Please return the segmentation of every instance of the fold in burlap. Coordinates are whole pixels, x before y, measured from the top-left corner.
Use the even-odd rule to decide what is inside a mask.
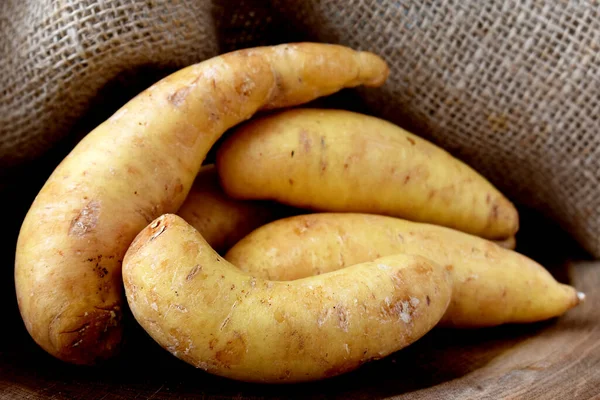
[[[339,43],[381,54],[391,65],[390,79],[382,89],[359,91],[372,114],[387,118],[437,143],[475,167],[515,201],[536,208],[557,221],[594,255],[600,257],[600,90],[600,13],[597,1],[557,2],[549,0],[499,1],[403,1],[381,0],[320,1],[185,1],[147,0],[63,1],[6,0],[0,4],[0,72],[3,84],[0,105],[0,167],[7,171],[41,155],[72,131],[74,124],[84,116],[97,92],[125,71],[135,71],[142,67],[175,69],[236,48],[298,40],[310,40]]]

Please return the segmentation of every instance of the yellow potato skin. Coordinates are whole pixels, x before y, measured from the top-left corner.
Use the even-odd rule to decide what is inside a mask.
[[[177,215],[162,215],[139,234],[127,252],[123,264],[123,277],[128,303],[137,321],[160,345],[181,359],[211,373],[238,380],[260,382],[296,382],[322,379],[353,370],[365,362],[383,357],[412,343],[434,327],[445,311],[451,296],[451,282],[445,269],[420,256],[395,255],[325,274],[289,282],[275,282],[253,277],[241,271],[214,252],[198,232]]]
[[[340,269],[345,266],[399,253],[420,255],[441,264],[450,271],[453,281],[453,296],[449,307],[440,325],[466,328],[493,326],[508,323],[534,322],[558,316],[580,303],[579,295],[573,287],[557,282],[547,270],[532,260],[516,252],[502,248],[487,240],[447,228],[378,215],[323,213],[297,216],[274,221],[254,231],[239,242],[226,254],[226,259],[253,276],[275,280],[292,280]]]
[[[380,86],[387,77],[388,67],[382,59],[370,53],[358,52],[342,46],[308,43],[300,43],[242,50],[222,55],[183,69],[156,83],[130,101],[106,121],[93,130],[79,143],[53,172],[35,199],[22,225],[16,249],[15,282],[18,303],[26,328],[36,342],[49,353],[65,361],[78,364],[90,364],[111,357],[118,349],[122,334],[122,292],[121,263],[126,250],[135,236],[151,221],[163,213],[176,212],[183,202],[208,151],[223,132],[261,110],[296,105],[347,87],[361,85]]]
[[[255,201],[243,201],[232,199],[225,194],[220,185],[216,168],[213,164],[203,166],[197,176],[185,201],[176,213],[198,231],[212,248],[220,254],[224,254],[228,249],[256,228],[281,217],[291,215],[291,210],[287,210],[282,206],[274,203]]]
[[[283,111],[251,121],[237,128],[234,134],[223,143],[217,154],[217,165],[223,188],[228,195],[242,199],[269,199],[299,207],[322,211],[357,212],[388,215],[450,227],[490,239],[504,239],[515,234],[519,225],[517,211],[511,202],[483,177],[471,168],[442,149],[386,121],[365,115],[342,110],[303,109]]]

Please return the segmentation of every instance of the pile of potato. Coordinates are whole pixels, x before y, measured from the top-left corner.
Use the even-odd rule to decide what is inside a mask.
[[[350,86],[382,86],[389,72],[386,63],[376,55],[334,45],[303,43],[241,50],[210,59],[177,72],[148,88],[84,138],[55,170],[35,200],[22,225],[16,252],[15,279],[20,311],[29,333],[44,350],[69,363],[92,364],[117,354],[122,340],[123,290],[135,319],[160,345],[181,359],[208,372],[239,380],[265,382],[294,382],[320,379],[351,371],[367,361],[382,358],[416,341],[435,326],[476,327],[537,321],[559,316],[584,299],[574,288],[558,283],[542,266],[512,250],[519,217],[513,205],[481,175],[438,147],[383,120],[347,111],[290,108]],[[201,167],[207,153],[224,132],[236,125],[235,131],[218,149],[216,166]],[[260,110],[287,108],[241,124]]]

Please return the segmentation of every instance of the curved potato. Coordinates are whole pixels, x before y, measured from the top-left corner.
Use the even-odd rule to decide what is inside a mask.
[[[226,259],[253,276],[277,280],[292,280],[336,270],[351,265],[398,253],[421,255],[444,266],[450,271],[454,282],[452,301],[441,322],[442,325],[458,327],[479,327],[539,321],[558,316],[577,305],[583,297],[573,287],[558,283],[547,270],[532,260],[516,252],[504,249],[487,240],[443,227],[376,215],[323,213],[297,216],[272,222],[259,228],[237,243],[226,255]]]
[[[215,141],[229,128],[251,117],[256,111],[299,104],[344,88],[360,85],[379,86],[387,78],[388,68],[382,59],[370,53],[354,51],[342,46],[307,43],[300,43],[242,50],[222,55],[183,69],[161,80],[127,103],[111,117],[88,134],[55,169],[34,201],[21,227],[16,251],[15,280],[18,303],[26,328],[37,343],[50,354],[70,363],[89,364],[114,354],[121,340],[122,328],[121,321],[122,290],[121,263],[126,250],[137,233],[152,220],[165,212],[176,212],[184,200],[205,156]]]
[[[513,235],[518,229],[518,214],[513,204],[481,175],[442,149],[384,120],[352,112],[340,110],[294,109],[259,118],[242,125],[219,148],[216,162],[223,188],[230,197],[242,199],[269,199],[299,207],[322,211],[361,212],[393,216],[450,227],[490,239],[503,239]]]
[[[126,254],[123,265],[123,278],[128,302],[135,318],[160,345],[181,359],[211,373],[243,381],[272,382],[293,382],[315,380],[337,375],[356,368],[366,361],[383,357],[412,343],[434,327],[445,311],[451,296],[451,284],[446,270],[424,258],[416,256],[396,255],[330,273],[291,282],[275,282],[255,278],[244,273],[215,253],[194,228],[176,215],[163,215],[138,235]]]
[[[176,213],[198,231],[212,248],[221,255],[241,239],[255,229],[267,223],[285,216],[290,216],[293,212],[276,203],[253,201],[243,201],[232,199],[225,194],[220,186],[217,171],[214,165],[205,165],[199,172],[185,201]]]

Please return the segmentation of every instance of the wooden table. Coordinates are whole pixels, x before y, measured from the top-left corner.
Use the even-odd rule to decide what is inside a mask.
[[[586,256],[573,249],[564,236],[554,234],[537,219],[523,219],[519,250],[544,263],[559,280],[571,283],[588,295],[586,302],[559,319],[525,326],[508,326],[479,330],[434,330],[412,346],[385,359],[369,364],[350,374],[317,383],[275,386],[240,383],[212,376],[179,361],[160,348],[132,321],[127,346],[120,357],[101,367],[79,367],[64,364],[47,355],[35,345],[26,332],[17,310],[12,276],[15,241],[22,218],[42,181],[38,179],[25,189],[18,182],[1,193],[0,207],[7,212],[3,227],[10,237],[1,241],[0,251],[3,268],[0,277],[0,299],[2,303],[2,326],[0,339],[0,399],[214,399],[313,398],[366,399],[396,398],[401,399],[482,399],[520,398],[531,399],[581,399],[600,398],[600,278],[600,262],[582,261],[566,261],[565,253],[580,259]]]

